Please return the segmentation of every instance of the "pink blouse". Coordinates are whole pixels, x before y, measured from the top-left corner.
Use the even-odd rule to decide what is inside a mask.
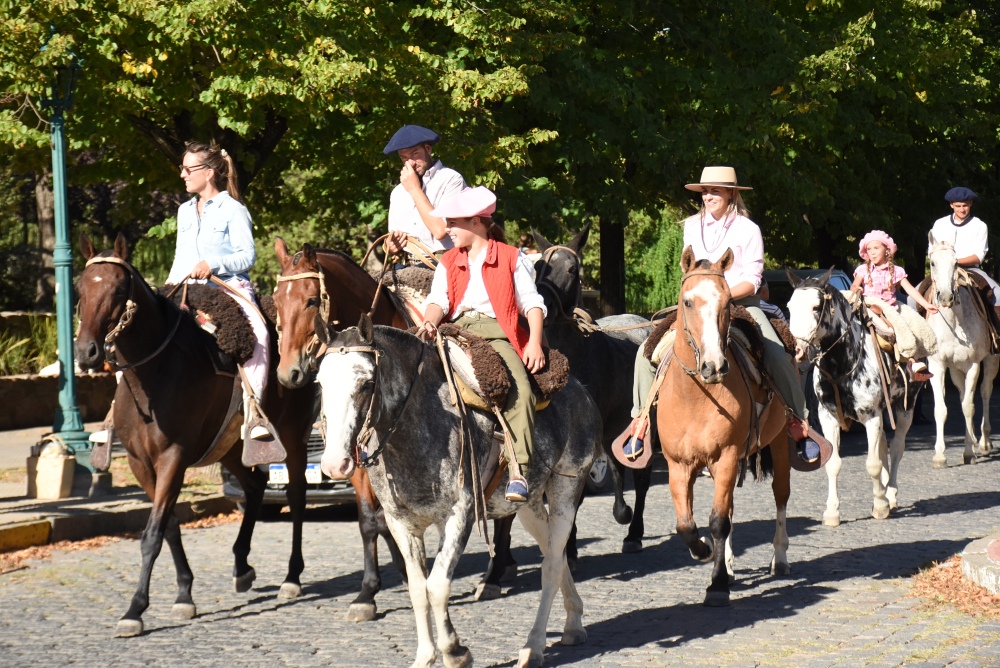
[[[904,268],[893,264],[893,274],[890,275],[888,263],[880,267],[873,267],[871,271],[871,284],[869,284],[869,270],[867,263],[858,266],[854,273],[855,277],[862,276],[863,295],[877,297],[891,306],[896,306],[895,287],[908,276]]]

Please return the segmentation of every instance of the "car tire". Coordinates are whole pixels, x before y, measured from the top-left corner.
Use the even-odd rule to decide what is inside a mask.
[[[585,483],[585,490],[587,494],[595,495],[606,491],[610,486],[613,477],[610,468],[611,464],[606,453],[601,452],[592,465]]]

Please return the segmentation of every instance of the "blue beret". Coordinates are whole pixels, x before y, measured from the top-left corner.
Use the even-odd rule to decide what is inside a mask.
[[[973,202],[979,201],[980,197],[976,193],[970,189],[965,187],[954,187],[945,193],[945,200],[949,202],[964,202],[968,201]]]
[[[389,155],[399,150],[408,148],[422,144],[436,144],[440,139],[439,135],[427,128],[415,125],[404,125],[396,132],[384,148],[383,151],[385,155]]]

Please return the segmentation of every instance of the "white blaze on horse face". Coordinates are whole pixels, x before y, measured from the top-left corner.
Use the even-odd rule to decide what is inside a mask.
[[[103,278],[99,276],[95,276],[91,279],[93,283],[98,283],[102,282]]]
[[[812,344],[818,338],[819,318],[823,300],[819,289],[795,289],[788,304],[789,312],[789,328],[792,334],[797,340]]]
[[[693,304],[696,308],[702,324],[701,340],[698,345],[701,351],[701,364],[714,363],[716,369],[721,369],[725,360],[725,354],[722,348],[722,338],[718,327],[719,311],[722,295],[715,283],[709,280],[702,280],[696,284],[694,288],[684,293],[684,301]]]
[[[957,267],[957,257],[953,247],[945,244],[937,244],[930,253],[930,272],[934,285],[936,298],[939,305],[950,308],[954,303],[954,284]]]
[[[318,366],[317,379],[321,387],[322,413],[326,423],[325,447],[321,462],[321,470],[331,478],[347,478],[353,473],[354,465],[352,453],[354,434],[358,421],[363,419],[368,406],[370,398],[366,392],[363,401],[358,401],[358,395],[374,375],[374,359],[372,355],[356,352],[343,354],[333,353],[325,355]]]

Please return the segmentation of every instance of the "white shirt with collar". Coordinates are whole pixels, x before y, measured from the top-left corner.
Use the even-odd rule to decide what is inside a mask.
[[[759,227],[746,217],[735,213],[730,213],[721,221],[717,220],[705,210],[703,219],[701,214],[697,214],[684,221],[683,247],[691,246],[696,260],[718,261],[724,254],[727,248],[731,248],[734,255],[733,263],[729,270],[725,272],[725,278],[730,288],[744,282],[752,283],[755,293],[760,287],[764,263],[764,253],[762,237]]]
[[[978,256],[980,264],[984,259],[988,248],[988,228],[985,222],[970,214],[959,226],[954,224],[952,215],[942,217],[935,222],[932,231],[934,238],[940,241],[949,241],[954,239],[955,254],[959,259],[973,255]]]
[[[175,257],[166,283],[176,284],[184,279],[201,260],[206,261],[214,275],[226,280],[237,277],[249,280],[248,273],[255,263],[256,258],[250,214],[243,204],[230,196],[225,190],[205,201],[200,217],[197,208],[198,197],[193,197],[179,207],[177,217],[177,237]]]
[[[446,236],[440,240],[436,239],[424,223],[413,199],[400,183],[391,191],[388,218],[388,231],[402,231],[417,239],[435,251],[451,249],[453,245],[450,238]],[[436,160],[434,164],[426,171],[422,178],[422,187],[433,209],[460,192],[466,187],[464,179],[457,171],[444,166],[440,160]]]
[[[487,254],[485,247],[478,256],[469,260],[469,283],[452,319],[456,320],[466,311],[476,311],[492,319],[497,317],[487,292],[482,274],[482,270]],[[540,308],[544,318],[547,313],[544,300],[535,287],[531,262],[525,254],[519,253],[514,275],[515,298],[519,313],[526,316],[528,311],[533,308]],[[436,268],[430,291],[421,307],[424,312],[429,304],[437,304],[446,315],[450,312],[448,293],[447,269],[443,263],[439,263]]]

